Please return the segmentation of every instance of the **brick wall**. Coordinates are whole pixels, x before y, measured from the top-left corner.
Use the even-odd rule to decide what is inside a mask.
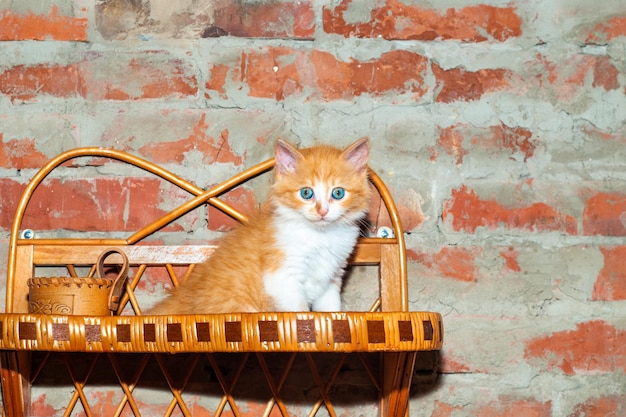
[[[17,197],[37,168],[59,152],[78,146],[103,146],[123,149],[158,163],[204,187],[269,157],[272,144],[279,136],[305,146],[319,140],[343,145],[366,135],[373,141],[372,166],[390,186],[401,210],[410,254],[410,296],[412,309],[438,310],[445,315],[446,339],[437,382],[414,385],[411,416],[585,416],[626,415],[626,5],[622,0],[505,1],[331,0],[251,2],[247,1],[135,0],[24,0],[0,2],[0,273],[4,282],[8,234]],[[46,216],[32,214],[29,225],[40,233],[98,229],[133,230],[143,216],[155,216],[177,205],[177,190],[159,190],[150,178],[105,162],[93,160],[71,164],[42,191],[37,206]],[[223,218],[209,212],[208,218],[194,218],[170,229],[172,241],[200,240],[223,227]],[[249,208],[256,204],[255,194],[243,192],[232,199]],[[96,201],[103,193],[119,200]],[[91,216],[75,216],[82,209],[90,210]]]

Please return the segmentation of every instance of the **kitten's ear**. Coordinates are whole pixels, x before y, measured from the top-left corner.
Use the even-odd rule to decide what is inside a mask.
[[[277,171],[281,174],[293,173],[299,160],[303,158],[302,154],[294,147],[282,139],[278,139],[275,145],[275,166]]]
[[[343,151],[342,156],[356,168],[358,172],[362,172],[367,168],[367,164],[369,153],[369,142],[368,138],[361,138],[355,142]]]

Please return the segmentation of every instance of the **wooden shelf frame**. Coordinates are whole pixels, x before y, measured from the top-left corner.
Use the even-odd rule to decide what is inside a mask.
[[[380,409],[383,416],[404,416],[408,414],[409,389],[417,351],[440,350],[443,342],[443,322],[439,313],[408,311],[408,286],[405,242],[399,215],[390,193],[378,175],[370,169],[369,177],[389,215],[394,236],[387,238],[361,238],[350,263],[356,265],[375,265],[379,266],[380,292],[368,312],[341,312],[325,313],[299,312],[178,316],[143,316],[134,292],[144,271],[151,266],[166,266],[174,283],[179,279],[173,271],[178,266],[190,267],[208,257],[215,248],[211,246],[171,246],[150,244],[146,238],[202,204],[211,205],[239,222],[247,222],[247,216],[219,198],[224,193],[272,170],[275,162],[271,159],[254,166],[209,189],[205,190],[148,161],[118,150],[91,147],[70,150],[52,159],[29,182],[18,204],[11,230],[7,271],[6,314],[0,314],[0,353],[4,416],[27,416],[30,405],[31,351],[65,352],[88,352],[107,355],[115,368],[117,354],[144,353],[159,358],[162,353],[205,353],[226,352],[261,355],[259,361],[263,365],[262,353],[274,352],[314,354],[321,351],[348,354],[363,352],[378,352],[382,355],[383,369],[380,384]],[[190,193],[190,200],[124,238],[90,238],[20,239],[24,216],[36,190],[53,171],[75,158],[105,158],[120,161],[142,169]],[[136,271],[120,304],[120,313],[128,303],[134,314],[105,317],[65,316],[28,314],[26,279],[32,277],[37,266],[64,265],[72,273],[75,266],[91,266],[103,248],[116,247],[125,252]],[[80,401],[87,414],[91,415],[79,381],[74,381],[77,393],[68,402],[68,412]],[[130,384],[120,381],[126,403],[133,415],[139,415]],[[162,367],[177,407],[186,415],[189,411]],[[269,383],[274,395],[271,401],[283,415],[287,412],[274,384]],[[331,414],[332,402],[325,397],[323,403]],[[114,255],[107,262],[116,263]]]

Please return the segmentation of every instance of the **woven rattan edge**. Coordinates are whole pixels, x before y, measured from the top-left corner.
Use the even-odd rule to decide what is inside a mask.
[[[443,325],[441,314],[433,312],[332,312],[328,313],[283,312],[279,313],[257,313],[159,316],[74,316],[31,314],[0,314],[0,350],[35,351],[149,353],[224,352],[406,352],[440,350],[443,342]]]

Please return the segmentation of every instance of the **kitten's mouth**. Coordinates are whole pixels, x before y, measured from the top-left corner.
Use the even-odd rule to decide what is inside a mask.
[[[316,216],[315,218],[311,219],[312,223],[319,225],[322,225],[330,223],[330,221],[327,217],[323,216]]]
[[[313,223],[321,227],[329,226],[330,225],[335,223],[336,222],[335,219],[331,219],[327,217],[318,217],[316,221]]]

